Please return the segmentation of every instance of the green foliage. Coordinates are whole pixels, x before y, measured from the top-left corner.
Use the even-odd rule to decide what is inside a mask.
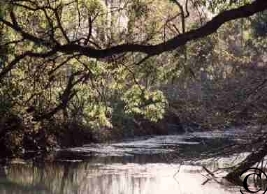
[[[166,99],[164,95],[161,91],[155,91],[151,92],[147,90],[142,86],[137,85],[133,85],[128,91],[126,91],[122,98],[126,105],[125,104],[125,109],[126,113],[133,114],[137,114],[142,115],[149,119],[153,121],[157,121],[159,119],[163,118],[165,107],[167,103]]]
[[[200,4],[206,7],[211,11],[214,13],[216,13],[229,9],[238,7],[248,3],[251,3],[251,0],[241,0],[243,1],[235,0],[231,0],[227,1],[223,0],[199,0],[201,1],[196,1]]]
[[[81,7],[85,6],[88,12],[89,13],[93,15],[97,14],[99,12],[103,12],[105,8],[104,7],[103,3],[101,1],[97,0],[79,0],[79,3]]]
[[[142,17],[143,16],[147,17],[148,11],[148,6],[146,2],[142,0],[134,0],[133,2],[132,0],[131,8],[133,11],[135,17],[138,18]]]

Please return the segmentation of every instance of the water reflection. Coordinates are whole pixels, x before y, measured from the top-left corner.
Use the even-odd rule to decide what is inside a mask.
[[[22,164],[13,164],[4,168],[0,168],[0,194],[168,194],[225,194],[240,193],[239,188],[218,184],[214,181],[210,181],[203,186],[202,184],[206,181],[201,165],[205,165],[210,169],[222,168],[239,160],[245,157],[245,155],[238,159],[235,157],[217,160],[215,158],[199,161],[182,166],[178,174],[174,177],[180,167],[180,163],[186,158],[195,157],[203,152],[232,142],[234,139],[231,134],[212,134],[201,133],[199,134],[176,136],[162,136],[136,141],[131,141],[107,145],[103,144],[88,145],[83,147],[75,148],[61,151],[56,154],[54,162],[50,162],[42,164],[34,164],[30,163]]]
[[[218,194],[239,193],[238,188],[231,188],[229,185],[224,187],[214,182],[210,182],[203,186],[202,184],[206,178],[200,174],[204,173],[201,167],[195,166],[182,166],[179,173],[174,177],[172,176],[176,173],[180,166],[176,164],[110,164],[110,165],[82,163],[51,163],[43,166],[27,165],[19,164],[13,165],[5,169],[4,177],[2,173],[0,184],[0,193],[3,194],[109,194],[160,194],[164,193],[173,194],[189,194],[193,193],[202,194]]]

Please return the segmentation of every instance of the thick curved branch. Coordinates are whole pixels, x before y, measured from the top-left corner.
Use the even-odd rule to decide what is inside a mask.
[[[194,40],[205,37],[217,31],[220,26],[229,21],[237,19],[251,16],[258,12],[264,11],[267,7],[267,0],[257,0],[252,3],[245,5],[241,7],[227,11],[221,13],[215,17],[205,25],[195,30],[192,30],[185,33],[177,36],[163,43],[155,45],[147,45],[129,44],[125,44],[101,50],[96,50],[91,48],[74,45],[66,45],[65,48],[68,52],[74,51],[78,51],[87,56],[95,58],[102,58],[121,53],[128,52],[140,52],[145,53],[149,55],[156,55],[167,51],[171,51],[179,47],[184,45],[188,42]]]
[[[197,29],[186,32],[175,37],[165,42],[155,45],[126,44],[116,46],[105,49],[100,49],[100,50],[90,47],[83,46],[71,43],[61,46],[57,47],[57,51],[62,52],[68,54],[75,53],[79,53],[86,56],[93,58],[103,58],[122,53],[129,52],[138,52],[145,53],[151,56],[160,54],[167,51],[171,51],[181,46],[183,46],[190,41],[205,37],[217,31],[220,26],[229,21],[241,18],[249,17],[258,12],[263,11],[267,9],[267,0],[256,0],[250,4],[247,4],[238,8],[222,12],[215,17],[210,21],[203,26]],[[8,26],[12,28],[21,34],[24,38],[34,42],[42,45],[47,46],[47,41],[42,40],[30,34],[25,32],[13,22],[13,24],[4,20],[0,17],[0,22],[2,22]],[[51,44],[50,47],[54,47]]]

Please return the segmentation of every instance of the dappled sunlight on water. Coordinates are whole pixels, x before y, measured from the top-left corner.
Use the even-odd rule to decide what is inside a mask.
[[[93,144],[85,145],[81,147],[71,148],[64,150],[73,153],[87,153],[88,155],[92,154],[95,156],[132,156],[138,154],[163,154],[178,151],[174,148],[178,148],[182,146],[195,146],[195,148],[204,145],[199,145],[203,143],[200,139],[206,139],[210,140],[219,139],[236,139],[237,136],[241,136],[244,131],[236,130],[227,130],[223,131],[203,132],[198,132],[190,133],[179,135],[172,135],[156,136],[144,139],[138,139],[126,141],[118,143],[108,144]]]

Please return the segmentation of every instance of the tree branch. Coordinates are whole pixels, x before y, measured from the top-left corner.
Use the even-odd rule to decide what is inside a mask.
[[[93,58],[103,58],[127,52],[139,52],[147,54],[151,56],[160,54],[167,51],[171,51],[181,46],[183,46],[190,41],[205,37],[217,31],[220,26],[229,21],[237,19],[251,16],[258,12],[264,11],[267,7],[267,0],[256,0],[250,4],[247,4],[238,8],[222,12],[215,17],[210,21],[203,26],[197,29],[186,32],[175,37],[165,42],[155,45],[126,44],[115,46],[105,49],[97,49],[87,46],[83,46],[71,43],[61,46],[57,47],[57,51],[69,54],[77,52],[81,54]],[[53,45],[48,45],[48,42],[43,40],[28,33],[23,31],[13,20],[13,24],[0,17],[0,22],[2,22],[9,27],[20,33],[24,38],[39,44],[53,48]]]
[[[49,57],[55,54],[56,52],[57,54],[57,49],[52,49],[54,50],[51,50],[47,52],[39,53],[28,51],[27,51],[24,53],[20,55],[16,56],[15,57],[6,67],[4,67],[0,73],[0,83],[4,77],[11,69],[12,71],[12,68],[22,60],[27,57],[44,58]]]

